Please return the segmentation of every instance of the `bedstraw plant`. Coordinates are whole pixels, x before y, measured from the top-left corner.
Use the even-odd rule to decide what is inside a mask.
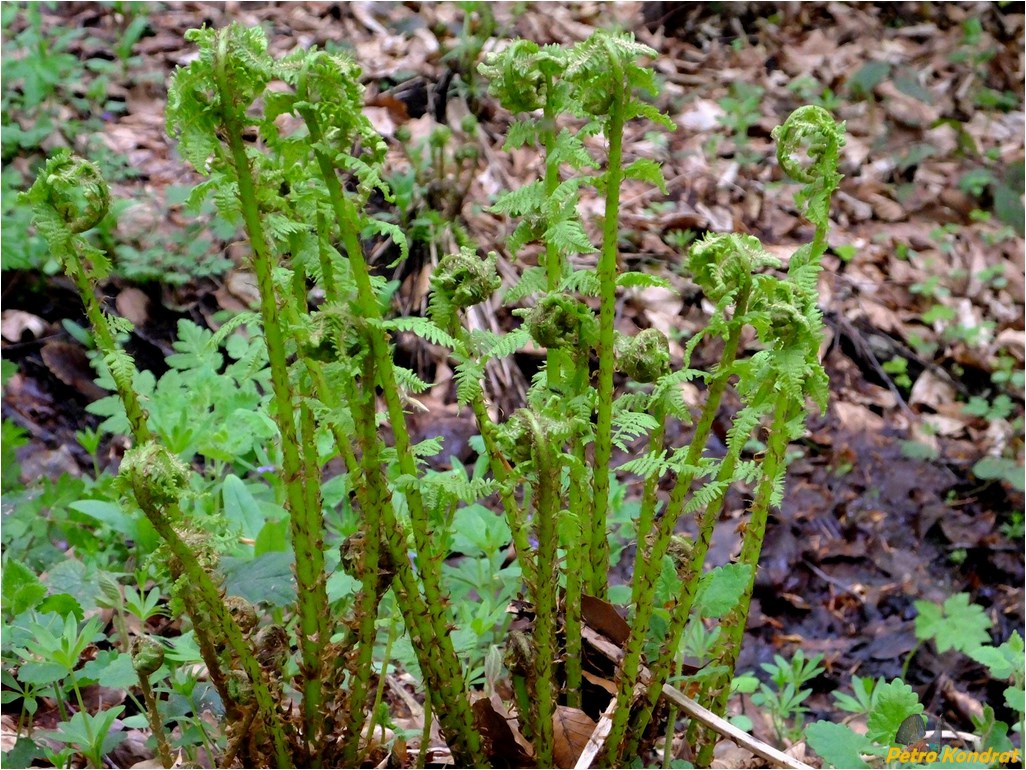
[[[419,667],[427,721],[435,718],[459,766],[487,767],[493,746],[451,635],[457,624],[444,569],[455,511],[494,498],[503,511],[520,565],[523,627],[510,632],[506,661],[514,695],[507,707],[538,766],[554,766],[560,709],[595,708],[583,702],[587,605],[607,596],[610,562],[608,527],[612,481],[627,472],[642,479],[629,634],[616,665],[615,688],[607,707],[606,763],[627,763],[648,749],[662,688],[677,671],[682,637],[700,591],[718,590],[721,625],[698,699],[722,714],[747,614],[768,512],[782,497],[788,443],[802,433],[809,397],[823,408],[828,386],[817,356],[821,325],[816,288],[843,130],[819,107],[800,108],[775,132],[781,169],[802,185],[795,202],[816,230],[783,268],[752,236],[709,234],[692,246],[687,266],[715,309],[707,327],[688,342],[681,365],[674,368],[667,338],[652,328],[626,338],[615,330],[617,292],[629,287],[670,286],[663,278],[623,270],[618,255],[620,188],[626,178],[665,188],[657,162],[629,156],[624,129],[638,120],[675,127],[646,100],[657,93],[651,50],[628,35],[599,32],[572,48],[516,41],[479,67],[491,93],[513,116],[506,147],[537,146],[543,170],[538,180],[500,196],[492,210],[515,220],[507,256],[521,261],[532,248],[540,255],[504,297],[522,323],[504,335],[470,327],[464,314],[500,289],[495,254],[482,259],[470,245],[442,259],[434,272],[427,317],[388,317],[382,299],[384,283],[363,255],[367,238],[391,238],[405,257],[407,236],[394,224],[373,215],[369,202],[376,191],[389,201],[384,143],[364,116],[359,67],[345,56],[304,49],[275,60],[262,31],[234,26],[188,32],[200,55],[173,75],[166,120],[183,158],[207,179],[193,193],[194,204],[211,197],[225,218],[243,225],[260,294],[259,310],[237,316],[206,342],[213,350],[239,328],[258,329],[266,351],[279,483],[273,488],[287,511],[297,594],[292,609],[268,615],[224,587],[216,543],[181,512],[196,470],[160,442],[138,391],[139,373],[115,339],[130,325],[102,308],[94,291],[110,264],[83,234],[107,213],[109,193],[95,166],[62,151],[53,155],[24,200],[35,208],[36,226],[81,292],[103,362],[122,402],[135,444],[121,465],[120,486],[160,536],[174,604],[189,617],[202,657],[224,706],[225,760],[253,766],[354,766],[364,760],[381,690],[373,672],[383,600],[391,590]],[[391,334],[410,331],[450,351],[460,400],[476,417],[489,476],[427,472],[424,460],[441,446],[434,438],[414,445],[407,423],[408,399],[428,385],[393,361]],[[488,361],[511,355],[531,341],[547,351],[522,408],[499,421],[482,384]],[[334,457],[343,463],[342,482],[359,524],[340,544],[338,566],[358,585],[350,602],[329,602],[330,540],[338,512],[325,503],[323,468]],[[738,564],[712,571],[704,569],[710,538],[729,487],[749,483],[754,492]],[[729,386],[740,399],[722,459],[706,454],[706,442]],[[587,186],[604,199],[600,243],[593,245],[577,204]],[[722,348],[711,372],[692,367],[698,342],[718,339]],[[693,424],[688,445],[668,446],[670,420]],[[674,535],[678,522],[693,514],[699,523],[694,543]],[[681,384],[704,381],[704,403],[685,404]],[[142,692],[155,730],[161,720],[148,678]],[[668,570],[677,586],[665,608],[656,593]],[[712,740],[693,728],[701,762],[709,763]],[[613,448],[627,451],[643,442],[647,448],[616,468]],[[742,454],[753,435],[767,448],[753,459]],[[749,328],[759,343],[749,356],[740,343]],[[138,660],[140,677],[154,673],[153,661]],[[673,488],[667,502],[658,493],[668,478]],[[581,267],[580,255],[594,255],[595,268]]]

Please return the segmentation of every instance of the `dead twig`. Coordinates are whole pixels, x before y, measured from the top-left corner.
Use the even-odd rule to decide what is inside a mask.
[[[690,717],[719,734],[732,740],[739,746],[747,750],[778,767],[794,770],[813,770],[810,766],[759,740],[741,730],[686,696],[679,690],[669,685],[662,685],[662,696],[674,704]],[[583,631],[583,637],[594,649],[615,663],[619,663],[624,654],[621,649],[592,629],[585,627]],[[643,668],[641,679],[644,685],[650,680],[650,673],[647,668]],[[592,745],[590,741],[584,752]],[[582,761],[586,754],[582,752]]]

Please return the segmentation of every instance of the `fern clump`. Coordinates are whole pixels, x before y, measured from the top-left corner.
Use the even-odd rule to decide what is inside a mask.
[[[423,686],[427,727],[435,716],[457,766],[485,767],[495,756],[489,717],[470,692],[478,669],[462,646],[468,635],[502,620],[469,616],[452,602],[454,524],[470,514],[492,516],[483,503],[502,505],[501,537],[515,546],[521,627],[507,635],[512,699],[507,707],[539,766],[555,766],[562,709],[581,709],[590,654],[584,606],[607,596],[611,564],[609,517],[617,477],[639,476],[640,500],[633,530],[639,545],[630,592],[630,629],[613,677],[604,762],[613,767],[637,761],[646,751],[662,689],[676,676],[683,634],[689,620],[721,624],[697,698],[722,715],[752,593],[768,511],[782,500],[788,444],[803,432],[809,399],[824,406],[828,381],[817,356],[822,327],[816,292],[844,129],[819,108],[801,108],[775,132],[780,167],[802,184],[795,201],[817,231],[792,257],[785,272],[752,235],[710,234],[692,246],[687,265],[715,312],[675,361],[666,334],[650,328],[628,338],[616,332],[617,305],[625,290],[670,283],[620,266],[620,190],[629,179],[666,191],[660,164],[644,156],[624,163],[626,128],[633,123],[675,128],[648,100],[657,92],[652,50],[629,35],[599,31],[577,46],[543,46],[520,40],[489,56],[480,68],[494,97],[512,114],[505,148],[535,148],[543,164],[540,178],[499,196],[490,211],[515,220],[503,247],[522,275],[502,299],[523,322],[506,334],[479,328],[474,309],[500,290],[496,253],[483,259],[468,236],[433,272],[427,316],[389,317],[382,303],[387,285],[363,253],[367,236],[391,239],[402,261],[410,250],[403,229],[372,212],[370,198],[392,202],[385,143],[364,113],[360,68],[350,57],[314,49],[273,57],[264,31],[233,26],[188,32],[199,56],[173,74],[166,121],[184,159],[206,178],[191,195],[194,204],[209,196],[227,219],[244,226],[260,305],[211,333],[183,323],[165,388],[192,366],[212,389],[244,391],[250,412],[268,406],[257,437],[241,441],[226,427],[198,447],[185,429],[169,438],[164,415],[142,408],[155,389],[117,342],[131,324],[104,311],[94,291],[110,267],[87,233],[109,211],[109,191],[94,165],[59,150],[23,198],[35,211],[37,227],[78,287],[120,407],[100,404],[111,426],[130,431],[136,446],[123,462],[120,489],[157,533],[175,607],[188,615],[201,656],[224,709],[224,766],[361,766],[380,714],[382,673],[376,670],[383,608],[394,607],[392,630],[402,626]],[[270,613],[226,593],[218,557],[229,535],[214,538],[183,511],[202,507],[192,494],[194,455],[210,459],[215,476],[241,453],[250,467],[277,469],[266,493],[282,514],[280,540],[291,552],[296,601]],[[409,332],[449,352],[458,402],[472,412],[480,434],[478,466],[430,473],[426,462],[444,446],[437,436],[414,442],[408,412],[428,383],[395,360],[393,338]],[[485,386],[489,366],[533,343],[546,351],[523,406],[502,422]],[[709,571],[704,562],[729,489],[743,481],[753,490],[737,563]],[[729,387],[738,395],[722,456],[708,456],[706,446]],[[578,202],[585,187],[603,199],[594,243]],[[708,372],[691,366],[696,346],[709,337],[720,340],[720,357]],[[440,159],[452,135],[440,127],[426,142],[433,159]],[[684,401],[681,384],[702,380],[704,401],[697,409]],[[668,445],[673,420],[692,425],[688,444]],[[710,761],[711,738],[691,730],[700,764]],[[238,496],[255,482],[226,473],[222,484]],[[716,584],[716,611],[700,600],[700,586]],[[159,737],[162,717],[143,687],[152,726]],[[675,529],[693,515],[695,538],[682,541]],[[502,674],[492,653],[483,666],[492,685]],[[244,325],[257,339],[239,344],[229,336]],[[139,672],[147,680],[156,659],[139,654]],[[754,437],[767,447],[756,459],[743,453]],[[329,460],[342,472],[328,483],[323,474]],[[228,340],[234,362],[226,364],[219,347]],[[341,583],[353,587],[343,600],[332,594]],[[613,448],[632,456],[617,468]]]

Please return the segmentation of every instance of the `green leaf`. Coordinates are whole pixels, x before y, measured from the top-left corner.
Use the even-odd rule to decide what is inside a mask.
[[[225,515],[228,522],[239,530],[243,537],[250,538],[256,538],[265,524],[264,517],[257,502],[243,480],[233,474],[228,474],[223,481],[222,494]]]
[[[737,605],[751,578],[752,565],[735,563],[720,566],[702,576],[693,607],[702,617],[721,618]]]
[[[649,158],[638,158],[623,169],[624,178],[635,179],[649,183],[658,188],[664,195],[667,194],[666,182],[660,164]]]
[[[968,656],[986,666],[994,678],[1001,679],[1010,679],[1017,674],[1021,679],[1024,671],[1024,641],[1017,631],[1014,631],[1009,639],[1003,644],[997,647],[983,646],[967,651]]]
[[[968,593],[959,593],[948,598],[942,606],[928,601],[916,601],[914,605],[919,613],[915,620],[915,632],[918,640],[934,639],[938,652],[942,653],[952,649],[967,652],[989,642],[990,638],[988,632],[991,622],[980,606],[971,603]]]
[[[106,525],[114,531],[128,539],[137,539],[138,534],[137,517],[125,511],[119,503],[102,500],[81,500],[69,504],[69,508],[92,518]]]
[[[1022,465],[1009,458],[990,456],[986,456],[975,463],[973,467],[973,473],[978,479],[983,480],[997,479],[1006,481],[1016,489],[1023,492],[1026,487],[1026,478],[1024,474]]]
[[[923,713],[923,708],[916,694],[911,687],[898,678],[889,683],[882,683],[877,686],[875,693],[875,705],[867,720],[867,738],[880,744],[891,745],[902,722],[910,716]]]
[[[63,617],[72,614],[80,623],[84,618],[84,612],[80,604],[76,598],[67,593],[59,593],[48,596],[38,607],[39,612],[45,613],[50,612],[57,614]]]
[[[631,603],[632,595],[632,591],[630,585],[621,584],[610,586],[608,590],[608,599],[610,603],[624,607],[628,607]]]
[[[1014,686],[1005,689],[1003,693],[1005,697],[1006,704],[1015,711],[1020,714],[1026,712],[1026,689]]]
[[[827,764],[837,768],[869,768],[868,764],[862,759],[861,754],[872,748],[873,744],[866,736],[859,735],[845,725],[824,721],[818,721],[807,726],[805,733],[807,743]]]
[[[13,748],[9,751],[2,754],[3,760],[4,767],[31,767],[33,759],[45,757],[43,751],[31,739],[19,735]]]
[[[454,516],[452,525],[453,539],[451,547],[455,551],[474,556],[486,553],[490,545],[489,528],[489,519],[500,521],[496,515],[482,506],[477,505],[463,507],[457,510]]]
[[[276,551],[265,553],[251,560],[234,557],[226,557],[222,559],[226,593],[233,595],[238,595],[253,603],[261,602],[280,607],[285,606],[295,601],[296,593],[292,568],[293,558],[292,553]]]
[[[617,286],[621,288],[631,288],[635,287],[642,288],[657,287],[667,289],[674,291],[672,284],[666,279],[655,275],[633,271],[628,271],[620,274],[617,278]]]
[[[83,610],[88,611],[97,608],[96,599],[101,593],[99,570],[76,559],[68,559],[51,567],[46,574],[46,584],[52,594],[67,593],[76,599]]]
[[[261,529],[256,539],[254,550],[254,555],[258,557],[265,553],[288,551],[288,534],[289,522],[287,516],[276,520],[267,521]]]
[[[891,66],[887,61],[868,61],[848,79],[848,89],[856,98],[867,98],[872,92],[890,73]]]
[[[1,594],[4,612],[12,616],[20,614],[38,605],[46,595],[47,589],[35,574],[23,564],[13,559],[8,559],[3,569]]]
[[[97,657],[84,665],[80,670],[83,675],[95,681],[102,686],[117,689],[127,689],[139,684],[138,676],[133,666],[131,654],[124,652],[119,653],[112,650],[105,650],[97,653]]]

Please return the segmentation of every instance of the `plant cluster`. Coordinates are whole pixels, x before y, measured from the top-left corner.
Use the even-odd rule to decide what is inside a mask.
[[[125,99],[112,94],[111,83],[139,64],[132,47],[149,31],[149,17],[137,3],[115,3],[113,18],[118,20],[115,40],[101,43],[112,50],[116,58],[80,57],[75,48],[93,48],[97,42],[84,27],[63,29],[49,25],[43,12],[53,3],[8,3],[2,10],[4,87],[0,91],[0,112],[3,128],[1,189],[2,199],[3,270],[37,270],[50,275],[62,269],[43,239],[32,227],[31,211],[18,203],[18,192],[27,186],[25,169],[38,166],[53,146],[65,146],[97,163],[108,180],[129,179],[134,173],[132,166],[100,140],[106,126],[126,110]],[[235,235],[235,228],[226,229],[209,208],[174,237],[149,231],[145,245],[119,225],[119,217],[138,203],[115,201],[108,215],[95,224],[94,238],[112,254],[115,273],[135,281],[157,280],[178,285],[192,278],[223,273],[229,264],[212,244],[211,236],[224,239]]]
[[[907,656],[905,669],[920,645],[932,641],[938,653],[959,651],[985,667],[995,679],[1008,681],[1001,708],[1012,717],[1002,722],[991,705],[984,705],[981,714],[973,717],[975,742],[965,750],[961,748],[962,736],[943,730],[941,720],[935,720],[935,730],[928,734],[925,709],[912,687],[900,679],[889,681],[855,676],[852,681],[853,694],[835,693],[834,698],[839,710],[867,719],[866,734],[857,733],[846,724],[819,721],[807,726],[805,733],[807,742],[830,766],[850,768],[880,767],[896,758],[901,762],[914,762],[923,767],[965,766],[974,760],[958,759],[958,752],[974,752],[981,756],[978,766],[994,766],[1000,756],[1021,764],[1021,751],[1012,743],[1012,734],[1018,732],[1021,740],[1026,718],[1026,676],[1023,639],[1017,631],[1001,645],[992,645],[989,632],[990,622],[981,606],[970,603],[968,594],[955,594],[940,604],[923,600],[914,602],[918,614],[915,620],[916,647]],[[909,755],[899,756],[907,748]]]
[[[516,41],[480,66],[491,93],[513,116],[506,147],[536,146],[545,168],[539,180],[501,196],[492,208],[516,221],[507,249],[514,258],[536,245],[540,255],[504,299],[524,306],[520,327],[504,335],[466,327],[465,313],[501,288],[494,257],[481,258],[471,243],[442,259],[434,273],[427,317],[387,317],[384,284],[365,258],[365,238],[390,237],[405,257],[408,234],[368,212],[373,193],[390,200],[383,141],[364,116],[358,66],[346,56],[304,49],[275,60],[262,30],[233,26],[188,32],[200,55],[175,73],[168,91],[167,124],[183,158],[205,177],[190,201],[213,200],[223,217],[246,231],[261,304],[211,334],[184,323],[170,372],[157,383],[116,342],[130,325],[103,309],[94,290],[111,265],[88,235],[112,204],[99,168],[65,151],[54,152],[24,199],[35,212],[35,226],[82,295],[108,385],[118,396],[95,407],[133,442],[107,495],[134,517],[142,574],[103,589],[106,605],[150,617],[147,575],[156,575],[171,595],[171,609],[190,619],[189,643],[172,648],[144,632],[125,633],[105,663],[132,666],[162,761],[170,751],[168,688],[186,690],[177,661],[202,658],[224,727],[217,750],[223,763],[253,766],[355,766],[369,755],[382,715],[381,635],[387,627],[385,667],[393,653],[419,674],[426,699],[421,761],[434,718],[459,765],[487,767],[499,739],[488,717],[497,699],[475,699],[471,681],[494,687],[505,664],[514,694],[502,724],[521,733],[526,761],[552,767],[561,749],[558,727],[567,714],[607,713],[606,764],[628,763],[650,748],[661,719],[661,688],[680,673],[685,631],[696,622],[718,626],[705,643],[706,665],[691,677],[700,702],[723,714],[746,621],[769,510],[781,501],[789,443],[803,433],[809,398],[823,409],[828,383],[817,356],[822,331],[816,291],[843,129],[820,107],[800,107],[774,132],[780,169],[800,184],[795,205],[815,228],[814,239],[794,252],[785,268],[750,235],[709,234],[691,246],[688,269],[715,309],[707,327],[688,341],[680,367],[673,366],[666,337],[652,328],[626,338],[615,329],[617,290],[666,282],[621,268],[618,257],[620,187],[625,178],[664,187],[659,165],[624,146],[625,125],[635,120],[673,127],[646,99],[657,85],[643,59],[656,53],[631,37],[601,31],[572,48]],[[428,385],[393,360],[391,336],[408,331],[447,349],[455,365],[458,398],[477,418],[480,460],[472,472],[427,470],[440,441],[412,442],[407,413],[411,398]],[[613,508],[625,473],[641,479],[630,624],[605,702],[584,701],[590,609],[609,597]],[[53,639],[94,639],[75,596],[43,595],[33,572],[24,566],[4,587],[6,622],[25,631],[61,623]],[[530,341],[548,351],[521,410],[496,421],[481,381],[488,361],[511,355]],[[733,484],[749,484],[753,496],[737,562],[709,571],[705,564],[714,525]],[[11,678],[27,705],[43,686],[76,691],[78,671],[37,670],[46,653],[21,640]],[[111,711],[90,718],[82,710],[62,723],[66,742],[98,764]],[[729,386],[740,399],[722,458],[708,455],[705,445]],[[492,648],[475,658],[462,647],[495,643],[510,585],[523,594],[504,657]],[[604,197],[600,244],[593,246],[576,204],[585,185]],[[251,581],[274,566],[293,570],[294,590],[255,591]],[[691,364],[702,339],[720,340],[719,362],[708,372]],[[715,736],[694,723],[688,733],[700,763],[709,764]],[[472,583],[490,611],[475,615],[453,601]],[[676,448],[665,441],[671,419],[693,424],[690,443]],[[702,381],[706,398],[698,408],[683,401],[682,383]],[[504,569],[495,550],[509,539],[517,562]],[[674,534],[686,515],[698,523],[694,541]],[[110,510],[91,504],[85,514],[123,524]],[[574,268],[579,254],[595,254],[595,269]],[[329,481],[323,469],[333,459],[344,469]],[[635,458],[615,468],[614,446]],[[755,437],[765,448],[755,457],[745,451]],[[756,353],[744,355],[747,335],[755,335]],[[500,517],[482,504],[497,497]]]

